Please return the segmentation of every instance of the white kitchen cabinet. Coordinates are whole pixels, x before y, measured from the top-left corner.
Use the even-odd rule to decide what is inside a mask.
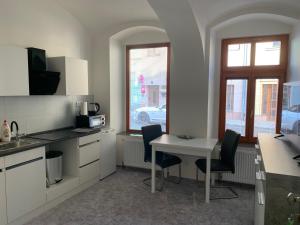
[[[109,129],[107,130],[103,130],[101,133],[100,157],[100,179],[102,179],[116,171],[116,134],[114,130],[113,129]]]
[[[28,61],[27,50],[23,48],[12,46],[0,46],[0,96],[29,96],[29,80],[28,65]]]
[[[83,166],[96,160],[99,159],[100,151],[100,140],[98,140],[93,142],[92,142],[79,148],[79,166]]]
[[[37,148],[5,157],[5,170],[6,186],[7,208],[7,213],[8,223],[9,223],[31,211],[46,203],[46,188],[45,155],[45,147],[41,147]]]
[[[57,90],[56,95],[88,95],[89,91],[88,90],[88,64],[87,60],[78,59],[74,58],[66,57],[53,57],[48,59],[48,70],[60,72],[60,81]]]
[[[99,160],[101,144],[100,139],[100,133],[95,133],[97,134],[93,134],[82,137],[79,138],[79,172],[80,182],[81,184],[93,179],[97,178],[100,174],[99,167]]]
[[[80,168],[79,172],[80,176],[80,184],[82,184],[98,177],[99,179],[99,159],[91,163],[84,166]]]
[[[6,201],[5,184],[4,166],[4,158],[0,158],[0,225],[4,225],[7,224],[6,206]]]

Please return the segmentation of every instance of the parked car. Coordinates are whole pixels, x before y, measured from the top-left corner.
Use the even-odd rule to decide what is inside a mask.
[[[282,111],[282,128],[289,132],[291,132],[297,134],[300,132],[300,105],[295,105],[287,109]]]
[[[145,124],[154,123],[165,124],[166,122],[166,105],[162,105],[161,107],[145,107],[137,108],[135,111],[135,116],[134,118],[137,123],[141,123]]]

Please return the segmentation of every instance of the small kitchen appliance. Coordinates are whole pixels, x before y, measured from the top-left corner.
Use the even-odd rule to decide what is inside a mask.
[[[80,115],[83,116],[87,116],[88,114],[88,102],[84,101],[86,102],[82,102],[80,110]]]
[[[88,108],[88,114],[89,116],[93,116],[98,115],[96,114],[100,111],[100,107],[99,103],[89,103]]]
[[[76,127],[79,128],[101,128],[105,126],[105,115],[86,116],[83,116],[81,115],[76,117]]]

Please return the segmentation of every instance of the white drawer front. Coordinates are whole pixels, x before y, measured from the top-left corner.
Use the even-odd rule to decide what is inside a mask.
[[[34,149],[22,152],[11,155],[6,156],[5,159],[5,167],[13,166],[14,165],[27,161],[40,157],[46,158],[45,157],[45,147],[43,146],[44,147],[34,148]]]
[[[79,157],[80,165],[78,166],[82,166],[92,162],[98,159],[99,159],[100,153],[100,143],[101,142],[97,141],[79,148]]]
[[[89,143],[94,142],[98,140],[100,140],[100,133],[95,133],[97,134],[92,134],[87,136],[81,137],[79,139],[79,146],[81,146]]]
[[[80,182],[81,184],[86,182],[94,178],[99,177],[100,173],[100,168],[99,160],[97,161],[80,168],[80,172],[79,170],[80,176]]]

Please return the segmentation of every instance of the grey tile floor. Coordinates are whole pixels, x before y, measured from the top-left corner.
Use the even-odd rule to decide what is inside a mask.
[[[26,224],[29,225],[129,225],[221,225],[253,225],[254,192],[253,188],[239,185],[235,185],[234,188],[239,195],[239,199],[221,200],[215,200],[208,204],[204,203],[204,191],[203,184],[190,180],[184,179],[179,185],[167,182],[164,190],[155,194],[150,194],[150,188],[141,183],[143,179],[150,174],[142,171],[127,169],[119,169],[116,173],[75,196],[65,201],[56,207],[48,211]]]

